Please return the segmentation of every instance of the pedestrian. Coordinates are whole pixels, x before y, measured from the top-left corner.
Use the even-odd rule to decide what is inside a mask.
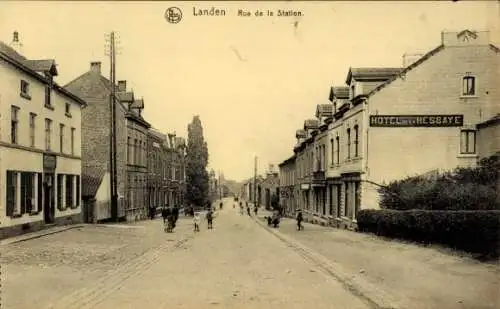
[[[251,216],[251,213],[250,208],[247,204],[247,212],[248,216]]]
[[[169,208],[165,207],[164,206],[162,210],[162,214],[163,222],[165,223],[170,215],[170,213],[171,213]]]
[[[303,219],[302,211],[299,208],[296,219],[297,221],[297,227],[299,231],[304,229],[304,228],[301,223],[302,223]]]
[[[255,215],[257,218],[258,211],[258,207],[256,206],[255,205],[254,210]]]
[[[213,213],[211,209],[207,214],[206,217],[208,224],[208,229],[212,229],[213,228],[212,223],[213,225]]]
[[[223,207],[223,203],[221,200],[220,205],[220,206],[221,211]]]
[[[198,212],[196,212],[193,217],[194,229],[195,232],[199,232],[200,231],[199,229],[200,217]]]
[[[177,220],[178,220],[179,213],[179,209],[177,205],[175,205],[172,211],[173,228],[175,228]]]

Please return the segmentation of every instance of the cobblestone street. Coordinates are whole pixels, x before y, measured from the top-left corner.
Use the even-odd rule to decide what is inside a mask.
[[[396,308],[415,309],[454,309],[463,308],[488,309],[499,308],[498,292],[500,288],[500,269],[497,263],[482,263],[456,253],[435,247],[427,248],[413,244],[386,240],[375,236],[305,223],[305,230],[298,232],[296,228],[296,220],[286,218],[281,221],[280,228],[271,230],[307,247],[336,265],[336,271],[345,274],[346,280],[359,282],[359,286],[366,286],[365,291],[375,297],[383,295],[384,301]],[[268,213],[262,210],[259,215],[261,223]]]
[[[368,304],[348,291],[332,277],[324,274],[263,229],[250,218],[238,214],[230,201],[214,220],[214,230],[208,230],[204,221],[200,233],[193,233],[190,219],[182,217],[174,234],[163,234],[160,220],[139,222],[126,228],[89,226],[2,247],[3,283],[3,307],[8,308],[131,308],[278,308],[371,308]]]

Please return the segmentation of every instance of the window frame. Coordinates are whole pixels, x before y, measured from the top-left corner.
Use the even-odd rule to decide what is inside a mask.
[[[470,74],[466,74],[462,79],[462,87],[461,96],[466,97],[473,97],[477,95],[477,81],[476,77]],[[469,87],[469,82],[467,82],[467,80],[471,80],[472,82],[472,91],[468,91]]]
[[[477,131],[473,129],[461,129],[460,132],[460,154],[463,155],[473,155],[477,153]],[[473,141],[472,147],[473,147],[472,151],[468,150],[470,149],[470,133],[472,133]],[[465,149],[463,149],[462,144],[462,138],[465,133]]]
[[[59,151],[60,153],[64,153],[64,131],[65,125],[62,123],[60,123],[59,126]]]
[[[29,117],[29,127],[30,133],[29,131],[30,137],[30,145],[31,147],[35,147],[36,145],[36,120],[37,114],[32,112],[30,112]]]
[[[23,99],[31,100],[30,89],[30,84],[28,81],[21,79],[20,82],[20,97],[25,98]]]
[[[347,160],[350,160],[351,158],[351,148],[350,150],[351,142],[351,129],[349,128],[348,127],[346,131],[347,133]]]
[[[12,144],[19,144],[19,112],[20,108],[18,106],[12,105],[11,106],[11,125],[10,136],[10,140]]]
[[[51,138],[52,132],[52,119],[48,118],[45,118],[45,150],[50,151],[52,150],[52,142]]]
[[[71,148],[71,155],[75,155],[75,136],[76,128],[72,127],[71,128],[71,146],[70,144]]]
[[[359,127],[360,126],[356,125],[354,127],[354,134],[355,132],[354,141],[354,145],[355,149],[354,154],[354,158],[360,157],[359,156]]]
[[[65,104],[65,116],[69,118],[73,117],[72,116],[71,111],[71,104],[67,102]]]

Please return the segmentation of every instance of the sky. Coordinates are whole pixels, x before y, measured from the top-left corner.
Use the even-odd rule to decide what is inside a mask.
[[[349,67],[400,67],[403,53],[427,52],[440,44],[441,31],[490,30],[493,42],[500,46],[499,1],[361,2],[316,1],[246,2],[201,2],[121,1],[98,2],[22,1],[16,2],[0,1],[0,40],[10,44],[13,31],[18,30],[25,57],[32,59],[56,59],[59,75],[56,80],[62,86],[90,69],[91,61],[101,61],[104,74],[109,75],[109,57],[105,55],[106,34],[114,30],[118,36],[117,80],[127,80],[127,86],[145,101],[144,117],[157,129],[187,137],[187,125],[196,114],[200,116],[209,150],[209,168],[223,172],[225,178],[239,181],[252,177],[254,172],[254,157],[258,156],[258,173],[265,173],[269,164],[278,164],[293,154],[296,130],[302,128],[305,119],[314,118],[316,105],[328,103],[329,87],[344,85]],[[173,5],[183,12],[181,22],[174,24],[166,22],[165,10]],[[193,16],[193,7],[200,9],[218,8],[226,11],[226,16]],[[303,16],[267,16],[267,10],[275,12],[279,9],[300,11]],[[252,13],[250,17],[238,16],[239,9]],[[265,16],[253,16],[258,9]]]

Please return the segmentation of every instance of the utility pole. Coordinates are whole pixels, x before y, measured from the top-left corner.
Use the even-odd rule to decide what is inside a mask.
[[[117,165],[116,161],[117,154],[116,150],[117,146],[116,131],[116,70],[116,55],[115,36],[115,32],[111,32],[109,35],[109,46],[110,68],[110,83],[111,85],[109,101],[110,109],[110,135],[109,139],[110,145],[110,178],[111,200],[111,215],[113,220],[118,221],[118,203],[117,180]]]
[[[258,205],[257,204],[257,197],[256,199],[257,193],[257,156],[255,156],[254,161],[254,183],[253,198],[254,206]]]

